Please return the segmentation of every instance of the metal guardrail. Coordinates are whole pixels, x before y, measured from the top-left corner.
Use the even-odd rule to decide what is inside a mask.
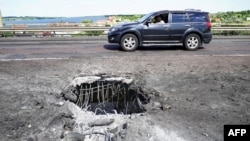
[[[69,32],[67,33],[78,32],[95,31],[103,31],[106,35],[110,27],[99,27],[95,26],[97,27],[34,27],[12,28],[0,28],[0,33],[9,32],[21,32],[25,33],[32,32],[39,32],[37,33],[46,32]],[[250,31],[250,27],[212,27],[212,30],[217,31]]]

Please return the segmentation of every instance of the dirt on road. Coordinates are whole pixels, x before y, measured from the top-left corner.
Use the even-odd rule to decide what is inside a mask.
[[[67,137],[67,133],[80,137],[82,132],[76,132],[76,119],[79,119],[72,108],[72,103],[64,101],[60,94],[73,79],[80,74],[85,74],[90,75],[104,73],[112,75],[128,75],[132,76],[137,84],[146,88],[156,90],[160,95],[152,97],[152,101],[146,106],[150,109],[145,113],[129,115],[124,115],[124,122],[126,126],[126,130],[124,134],[119,134],[120,140],[133,141],[217,141],[223,140],[223,126],[227,124],[250,124],[250,56],[212,56],[208,55],[194,56],[189,55],[169,56],[162,55],[140,56],[126,54],[123,56],[113,55],[115,56],[85,57],[72,59],[18,60],[14,61],[8,60],[0,62],[0,123],[0,140],[46,141],[65,140],[73,140],[73,137]],[[158,102],[162,108],[157,107]]]

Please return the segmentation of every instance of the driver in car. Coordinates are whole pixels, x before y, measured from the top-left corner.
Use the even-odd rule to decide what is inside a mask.
[[[166,22],[163,21],[161,16],[159,15],[155,17],[155,22],[153,23],[158,24],[164,24]]]

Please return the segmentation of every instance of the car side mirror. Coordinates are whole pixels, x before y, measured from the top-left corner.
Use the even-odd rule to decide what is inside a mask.
[[[146,21],[145,25],[149,26],[150,23],[151,25],[151,21]]]

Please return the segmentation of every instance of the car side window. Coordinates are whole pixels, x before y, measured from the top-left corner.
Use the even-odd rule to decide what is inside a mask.
[[[163,21],[161,23],[168,23],[168,13],[163,13],[163,14],[160,14],[153,17],[151,17],[151,23],[156,23],[159,22],[159,19],[158,19],[160,17],[160,21]],[[158,19],[158,20],[157,20]]]
[[[191,22],[207,22],[208,20],[208,15],[204,13],[190,13],[188,14]]]
[[[172,23],[179,23],[188,22],[189,20],[186,13],[172,13]]]
[[[162,14],[163,19],[165,23],[168,23],[168,15],[170,14],[166,13],[164,14]]]

